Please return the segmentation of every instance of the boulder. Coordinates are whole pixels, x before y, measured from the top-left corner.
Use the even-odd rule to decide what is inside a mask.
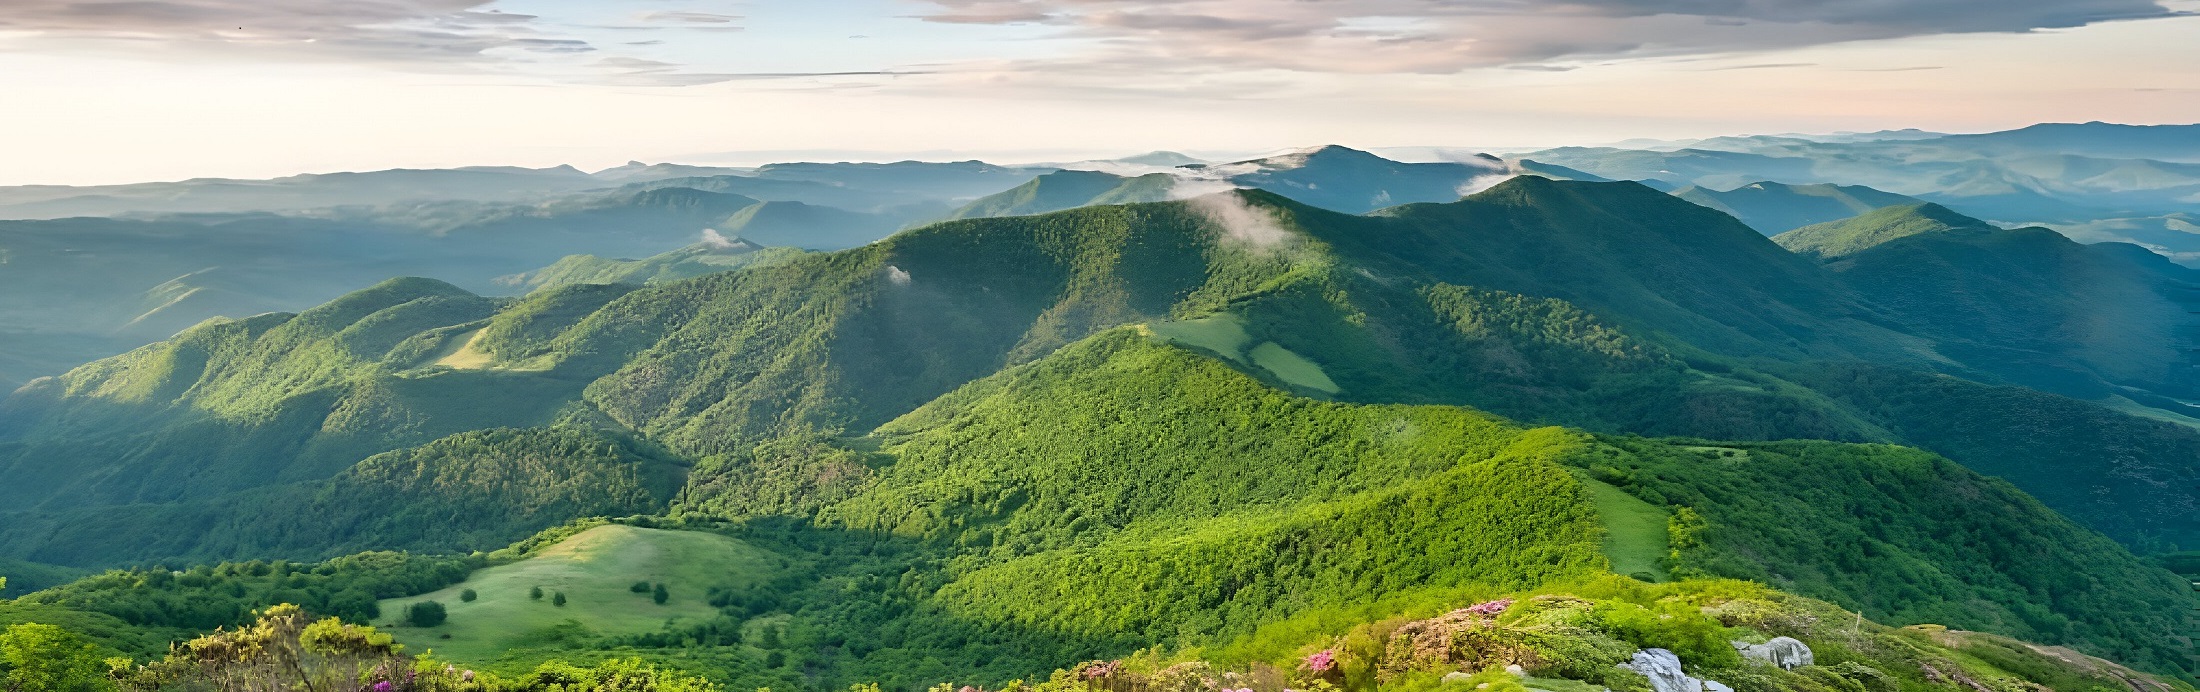
[[[1666,649],[1653,648],[1640,651],[1629,662],[1620,664],[1616,667],[1639,673],[1647,677],[1656,692],[1734,692],[1730,686],[1689,676],[1683,671],[1681,663],[1676,654]]]
[[[1812,665],[1814,661],[1813,651],[1801,641],[1784,636],[1775,638],[1764,644],[1750,644],[1738,641],[1732,643],[1745,658],[1764,662],[1778,667],[1784,670],[1792,670],[1798,667]]]

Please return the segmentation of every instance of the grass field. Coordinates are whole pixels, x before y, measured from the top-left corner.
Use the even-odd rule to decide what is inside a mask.
[[[1341,393],[1341,389],[1318,364],[1273,342],[1265,342],[1248,350],[1253,338],[1245,331],[1243,318],[1232,314],[1223,313],[1198,319],[1158,323],[1148,326],[1153,333],[1170,342],[1213,352],[1239,364],[1257,367],[1292,385],[1331,394]]]
[[[711,586],[740,586],[768,579],[783,567],[782,559],[735,539],[712,534],[606,525],[582,532],[523,561],[482,569],[460,584],[422,596],[381,601],[382,625],[412,652],[432,650],[440,657],[463,663],[486,663],[507,650],[582,631],[595,634],[636,634],[659,630],[670,620],[713,617],[718,611],[704,601]],[[427,629],[400,625],[408,606],[423,599],[442,602],[450,615],[443,625]],[[654,604],[651,594],[629,591],[634,582],[665,583],[671,596],[666,604]],[[470,603],[460,600],[465,589],[477,591],[478,599]],[[569,599],[565,606],[553,605],[554,595],[561,592]],[[539,601],[529,597],[530,589],[540,586],[545,594]]]
[[[1341,389],[1322,369],[1319,365],[1273,342],[1266,342],[1251,351],[1250,356],[1254,364],[1292,385],[1308,388],[1330,394],[1340,393]]]
[[[1607,530],[1603,551],[1612,564],[1612,571],[1623,575],[1650,574],[1662,581],[1671,578],[1660,562],[1668,551],[1667,528],[1668,513],[1662,508],[1650,504],[1614,486],[1585,477],[1582,482],[1588,486],[1602,522]]]
[[[1214,352],[1241,364],[1246,363],[1245,349],[1252,339],[1246,331],[1242,318],[1228,312],[1198,319],[1150,324],[1151,331],[1170,341]]]
[[[477,344],[485,332],[486,327],[449,340],[458,345],[441,355],[433,364],[459,369],[471,370],[486,369],[493,361],[493,356],[478,349]]]

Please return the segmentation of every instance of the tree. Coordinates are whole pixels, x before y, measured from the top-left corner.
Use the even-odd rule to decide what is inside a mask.
[[[416,627],[436,627],[447,620],[447,611],[444,605],[437,601],[431,600],[425,600],[412,604],[406,611],[407,622]]]
[[[530,589],[529,598],[536,600],[541,600],[544,596],[544,590],[539,586],[535,586]]]
[[[93,645],[74,633],[52,625],[30,623],[10,626],[0,636],[0,660],[9,668],[3,679],[8,690],[36,690],[58,692],[86,692],[112,690],[113,686],[104,678],[107,667]]]
[[[630,591],[634,593],[648,593],[651,589],[651,583],[646,581],[637,581],[630,586]]]
[[[567,598],[561,591],[554,594],[552,601],[555,606],[563,607],[567,602]]]
[[[657,583],[654,588],[652,598],[654,602],[661,605],[666,603],[669,599],[669,594],[667,589],[663,583]]]
[[[464,589],[460,594],[460,600],[463,602],[472,602],[478,599],[478,593],[473,589]]]

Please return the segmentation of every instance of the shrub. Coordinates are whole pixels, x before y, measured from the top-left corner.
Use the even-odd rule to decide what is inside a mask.
[[[669,594],[667,589],[661,582],[655,585],[652,597],[654,602],[661,605],[667,603],[669,599]]]
[[[447,611],[444,605],[437,601],[431,600],[425,600],[413,604],[406,609],[406,621],[410,624],[417,627],[435,627],[447,621]]]
[[[544,592],[540,586],[535,586],[530,589],[529,595],[530,599],[539,600],[544,597]]]
[[[1662,648],[1671,650],[1690,665],[1717,668],[1737,667],[1742,663],[1739,654],[1730,644],[1725,627],[1693,605],[1676,601],[1661,601],[1649,607],[1624,602],[1612,601],[1597,604],[1590,612],[1600,629],[1621,640],[1642,648]]]
[[[566,597],[561,591],[554,594],[552,599],[553,605],[561,607],[563,606],[568,602]]]
[[[647,580],[634,582],[630,587],[630,591],[634,593],[646,593],[651,591],[651,584]]]
[[[478,593],[472,589],[465,589],[460,594],[460,600],[463,602],[472,602],[478,599]]]

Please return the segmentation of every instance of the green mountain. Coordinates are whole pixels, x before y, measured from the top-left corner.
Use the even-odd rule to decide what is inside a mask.
[[[768,201],[743,208],[719,224],[718,230],[729,236],[734,236],[767,246],[794,247],[809,249],[840,249],[869,243],[892,233],[900,222],[892,216],[854,212],[790,201]]]
[[[2092,399],[2131,389],[2178,398],[2200,398],[2200,378],[2194,375],[2200,341],[2193,312],[2200,307],[2200,273],[2134,246],[2122,244],[2083,245],[2043,228],[2003,230],[1934,205],[1888,208],[1848,222],[1800,229],[1775,239],[1783,245],[1825,259],[1828,268],[1913,332],[1941,340],[1944,355],[2019,383]]]
[[[1254,160],[1208,166],[1186,166],[1190,170],[1224,178],[1239,186],[1266,190],[1302,203],[1326,209],[1355,214],[1400,204],[1455,201],[1476,186],[1477,180],[1505,174],[1503,164],[1479,159],[1477,163],[1402,163],[1346,147],[1331,145]]]
[[[561,543],[531,559],[405,592],[480,590],[483,622],[454,607],[451,623],[400,635],[424,643],[452,633],[461,664],[522,672],[543,659],[612,644],[716,671],[730,682],[835,687],[866,679],[906,688],[939,679],[1003,680],[1152,646],[1201,651],[1253,651],[1322,626],[1522,593],[1605,593],[1615,553],[1676,551],[1672,571],[1757,578],[1896,622],[1930,621],[2065,642],[2157,669],[2176,670],[2189,586],[2000,484],[1923,452],[1885,446],[1802,442],[1743,444],[1603,438],[1555,428],[1528,428],[1457,407],[1347,404],[1300,397],[1264,385],[1226,360],[1173,344],[1146,327],[1111,329],[949,393],[858,438],[819,441],[862,462],[792,470],[752,457],[715,471],[810,499],[788,524],[690,494],[677,510],[735,538],[648,536],[666,550],[755,566],[711,574],[675,573],[643,554],[612,554],[621,543]],[[124,572],[31,597],[28,601],[115,613],[152,627],[177,616],[124,605],[163,597],[163,586],[103,595],[141,580]],[[231,612],[278,595],[243,565],[176,589]],[[680,617],[659,633],[638,634],[628,611],[653,608],[622,589],[629,581],[667,576],[681,593],[656,618]],[[516,600],[531,582],[574,595],[572,607]],[[1656,532],[1632,532],[1625,509],[1650,511]],[[1687,614],[1734,597],[1731,585],[1688,605]],[[700,591],[718,613],[693,607]],[[1681,583],[1659,593],[1714,587]],[[239,585],[220,597],[225,573]],[[1636,646],[1673,646],[1653,637]]]
[[[2037,223],[2060,229],[2120,219],[2159,217],[2188,212],[2200,191],[2200,168],[2191,146],[2193,126],[2130,126],[2089,123],[2043,125],[2003,132],[1967,135],[1837,138],[1797,136],[1713,138],[1679,146],[1657,145],[1636,148],[1574,147],[1527,153],[1522,156],[1611,178],[1661,182],[1668,186],[1728,189],[1762,180],[1866,186],[1944,205],[1963,214],[2005,223]],[[2124,235],[2102,239],[2131,242],[2140,238]]]
[[[448,202],[328,209],[285,216],[264,213],[178,216],[136,219],[76,219],[0,222],[0,378],[20,383],[168,337],[210,318],[242,319],[265,313],[304,310],[398,274],[433,277],[482,292],[500,290],[495,278],[541,268],[567,255],[648,256],[694,243],[702,231],[759,202],[746,197],[673,188],[632,192],[576,194],[537,204]]]
[[[944,220],[1032,215],[1088,206],[1166,201],[1176,186],[1177,177],[1159,173],[1128,177],[1097,171],[1063,170],[1043,175],[1015,188],[976,200],[948,215]]]
[[[640,289],[573,286],[510,304],[449,293],[372,291],[312,312],[295,326],[281,316],[211,327],[14,395],[5,410],[12,474],[42,473],[9,500],[21,506],[177,500],[246,489],[245,476],[297,481],[328,476],[360,458],[483,427],[532,427],[575,414],[638,433],[690,458],[745,452],[759,442],[814,430],[868,430],[958,386],[1112,326],[1172,318],[1191,320],[1169,332],[1295,392],[1353,401],[1469,404],[1522,420],[1563,422],[1601,430],[1741,439],[1897,440],[1885,409],[1829,398],[1794,380],[1815,376],[1817,360],[1865,360],[1909,368],[1950,368],[1950,353],[1993,353],[1974,341],[1937,347],[1815,262],[1790,254],[1731,218],[1634,184],[1561,183],[1527,176],[1455,204],[1402,206],[1371,218],[1333,214],[1254,191],[1173,204],[1094,207],[1036,217],[966,220],[914,230],[862,248]],[[253,476],[211,455],[251,449],[296,471]],[[2157,518],[2099,518],[2103,524],[2166,535]],[[1990,445],[1943,450],[1970,464],[2009,450]],[[82,462],[54,469],[37,460],[69,447]],[[2080,455],[2065,464],[2079,476],[2112,462]],[[2145,434],[2175,440],[2188,433],[2166,424]],[[102,430],[125,419],[136,433],[118,437]],[[202,485],[178,479],[236,472]],[[380,433],[368,420],[409,422]]]
[[[629,284],[642,285],[666,283],[751,266],[779,262],[800,254],[800,250],[793,248],[768,248],[737,238],[720,239],[637,260],[603,258],[590,255],[568,256],[547,267],[533,271],[499,278],[498,283],[530,292],[579,284]]]
[[[1917,199],[1860,186],[1844,186],[1828,184],[1792,185],[1766,181],[1722,191],[1690,186],[1671,192],[1677,197],[1727,213],[1769,236],[1806,226],[1840,220],[1885,207],[1918,204]]]
[[[998,681],[1143,647],[1248,647],[1294,622],[1334,622],[1605,579],[1614,566],[1658,580],[1699,574],[1753,578],[1902,624],[1932,621],[2065,643],[2172,674],[2188,674],[2189,585],[2101,534],[2149,549],[2196,543],[2186,495],[2200,431],[2004,383],[2022,369],[1964,323],[1904,294],[2099,254],[2174,279],[2178,267],[2113,248],[1971,241],[1970,231],[1825,233],[1850,253],[1830,263],[1790,252],[1729,216],[1638,184],[1555,181],[1527,175],[1464,199],[1347,216],[1263,191],[932,224],[857,247],[643,286],[575,283],[503,301],[423,279],[395,280],[304,313],[214,324],[18,391],[0,406],[0,498],[0,556],[87,567],[273,557],[310,560],[363,549],[490,550],[568,518],[647,513],[768,547],[811,576],[777,585],[717,584],[720,617],[648,634],[545,632],[511,666],[577,650],[630,646],[726,671],[728,679],[838,686],[869,679],[915,687],[954,675]],[[1882,254],[1942,238],[1973,243],[1957,263],[1880,262]],[[2066,328],[2020,346],[2107,359],[2124,342],[2075,338]],[[2079,383],[2170,386],[2090,364]],[[2103,299],[2066,280],[2040,290]],[[2116,501],[2118,491],[2152,487],[2148,502]]]
[[[1839,259],[1891,241],[1923,234],[1961,232],[1976,234],[1989,234],[1996,229],[1992,225],[1957,213],[1937,204],[1915,203],[1884,208],[1842,219],[1794,229],[1774,236],[1774,242],[1796,253],[1827,260]]]

